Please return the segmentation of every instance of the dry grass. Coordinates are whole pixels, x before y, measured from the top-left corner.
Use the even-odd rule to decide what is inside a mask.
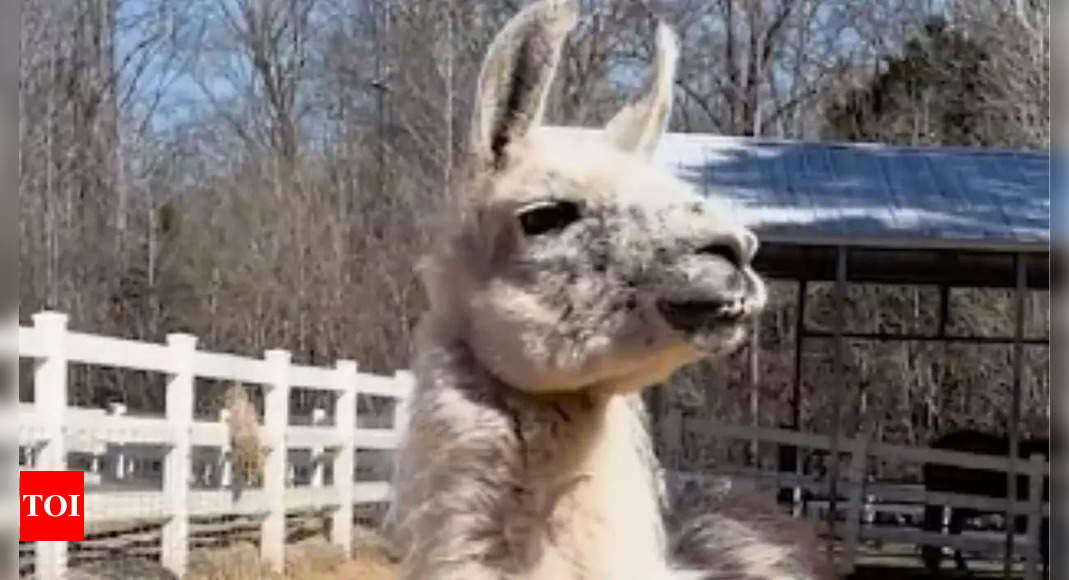
[[[334,575],[329,577],[302,577],[300,580],[312,580],[316,578],[320,580],[397,580],[393,565],[387,562],[371,560],[362,560],[358,559],[345,563],[334,571]]]
[[[196,552],[191,555],[190,568],[185,580],[395,580],[394,567],[388,555],[371,548],[360,548],[355,559],[347,559],[339,548],[317,538],[303,541],[287,548],[284,576],[269,570],[260,560],[257,548],[251,544],[240,544],[224,550]]]
[[[280,576],[272,573],[266,566],[261,563],[258,550],[254,545],[247,543],[240,543],[228,548],[216,550],[195,551],[190,554],[189,570],[186,576],[187,580],[281,580]]]
[[[256,484],[261,480],[264,466],[264,451],[259,435],[258,414],[244,386],[239,383],[234,383],[225,395],[226,408],[228,412],[227,424],[228,424],[234,473],[240,481],[249,484]]]

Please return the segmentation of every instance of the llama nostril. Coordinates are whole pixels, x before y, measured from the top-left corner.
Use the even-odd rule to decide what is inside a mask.
[[[712,243],[699,247],[696,253],[700,254],[717,256],[725,260],[737,268],[741,269],[750,264],[758,248],[759,243],[757,237],[748,230],[741,230]]]
[[[736,267],[741,267],[742,263],[739,248],[732,244],[719,242],[706,245],[699,248],[696,253],[700,254],[716,256],[721,258]]]

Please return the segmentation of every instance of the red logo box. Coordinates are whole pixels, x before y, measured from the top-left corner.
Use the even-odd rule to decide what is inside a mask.
[[[84,474],[80,471],[21,471],[20,476],[20,541],[84,541]]]

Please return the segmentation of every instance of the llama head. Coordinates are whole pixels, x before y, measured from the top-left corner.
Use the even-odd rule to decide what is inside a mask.
[[[509,385],[531,393],[628,392],[664,380],[681,365],[734,346],[740,340],[747,322],[765,304],[765,286],[749,266],[758,245],[754,234],[731,221],[727,213],[651,163],[652,154],[668,123],[678,48],[674,34],[663,24],[658,27],[655,61],[641,92],[600,131],[587,134],[541,126],[545,102],[565,37],[577,21],[576,0],[543,0],[519,12],[491,44],[480,76],[469,145],[470,172],[455,190],[461,217],[430,255],[424,273],[433,313],[447,320],[487,370]]]

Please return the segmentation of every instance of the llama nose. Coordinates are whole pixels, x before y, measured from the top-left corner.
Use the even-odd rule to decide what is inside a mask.
[[[747,229],[740,229],[727,234],[718,236],[712,241],[698,248],[696,252],[698,254],[717,256],[727,261],[737,268],[742,268],[750,265],[758,249],[759,243],[756,235]]]

